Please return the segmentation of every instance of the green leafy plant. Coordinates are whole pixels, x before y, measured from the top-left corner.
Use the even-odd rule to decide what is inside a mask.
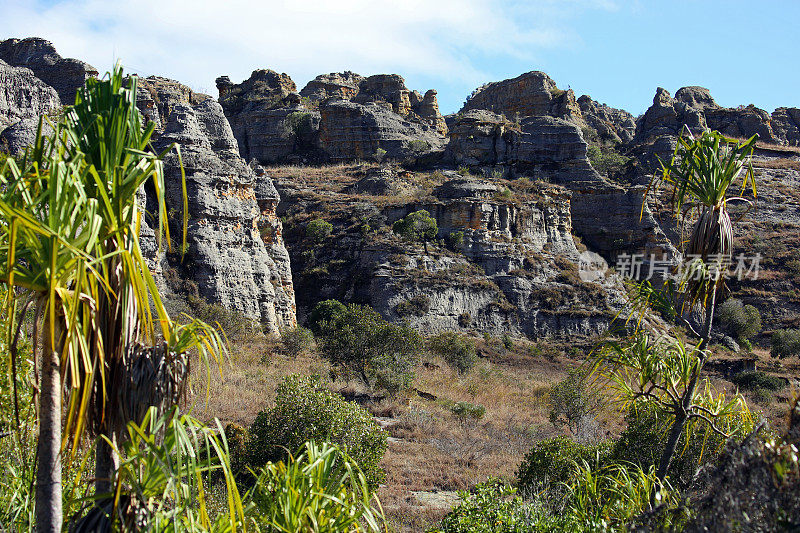
[[[448,365],[454,369],[460,374],[464,374],[474,367],[477,361],[477,356],[475,344],[472,340],[465,336],[454,332],[443,332],[430,339],[429,343],[429,347],[432,352],[442,357]]]
[[[123,434],[127,421],[138,421],[147,405],[167,406],[178,400],[186,380],[186,351],[195,348],[204,364],[225,354],[225,345],[217,331],[201,321],[193,320],[178,324],[169,317],[137,241],[143,215],[136,194],[148,182],[155,191],[156,234],[160,245],[163,234],[169,243],[163,160],[172,147],[157,156],[148,150],[154,125],[145,126],[136,104],[136,77],[126,80],[119,65],[105,80],[90,78],[76,96],[75,106],[68,106],[48,136],[41,120],[34,143],[19,160],[7,159],[0,170],[0,281],[14,288],[3,302],[2,314],[13,318],[7,332],[12,346],[21,321],[15,319],[19,310],[35,309],[34,333],[43,346],[39,401],[39,433],[37,459],[37,530],[58,531],[62,522],[61,452],[70,439],[75,451],[85,431],[113,438]],[[96,475],[98,493],[107,491],[115,469],[113,450],[101,440],[97,448]],[[140,372],[143,364],[163,370],[139,377],[138,389],[131,387],[134,373]],[[185,245],[188,213],[185,186],[183,182],[183,241]],[[66,419],[61,422],[62,389],[68,388]]]
[[[745,305],[738,299],[731,298],[720,304],[717,314],[718,319],[725,328],[733,336],[742,341],[748,341],[760,333],[762,325],[760,313],[753,305]]]
[[[320,326],[324,323],[332,321],[336,315],[346,311],[346,306],[338,300],[332,299],[319,302],[315,305],[308,317],[308,324],[310,329],[317,334],[321,332]]]
[[[354,459],[337,446],[327,443],[306,442],[298,456],[274,463],[267,464],[261,471],[246,498],[250,506],[249,515],[254,517],[256,525],[270,531],[285,533],[304,532],[378,532],[383,530],[385,520],[379,503],[367,478]]]
[[[785,388],[787,385],[786,379],[767,374],[761,371],[753,371],[749,372],[740,372],[729,379],[740,388],[748,390],[756,390],[761,389],[776,392]]]
[[[296,327],[284,331],[281,335],[281,341],[284,352],[292,357],[296,357],[302,353],[314,347],[314,335],[310,330],[302,327]]]
[[[611,442],[602,442],[598,444],[581,444],[568,437],[560,436],[537,442],[525,456],[516,473],[518,487],[525,495],[536,493],[544,489],[550,493],[563,494],[565,487],[572,482],[577,470],[577,466],[586,463],[597,466],[605,462],[611,451]]]
[[[314,243],[319,244],[323,242],[332,232],[333,228],[332,224],[322,219],[314,219],[307,224],[305,229],[307,237]]]
[[[395,307],[395,311],[400,317],[417,316],[423,316],[430,310],[430,298],[423,294],[419,294],[401,302]]]
[[[570,369],[566,378],[552,386],[549,393],[548,401],[550,409],[549,416],[550,422],[557,428],[568,427],[573,435],[577,435],[579,426],[584,420],[593,416],[597,411],[601,401],[601,397],[596,388],[592,387],[587,381],[585,371],[581,369]]]
[[[371,487],[377,487],[385,477],[379,463],[386,449],[386,434],[377,424],[369,413],[356,404],[345,401],[341,396],[322,387],[318,378],[293,375],[286,378],[278,385],[274,407],[258,414],[249,431],[248,454],[250,466],[256,467],[286,459],[292,450],[298,450],[308,441],[326,441],[338,446],[358,463]]]

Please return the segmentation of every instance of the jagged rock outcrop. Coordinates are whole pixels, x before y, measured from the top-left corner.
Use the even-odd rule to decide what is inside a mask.
[[[308,82],[306,86],[300,91],[300,96],[315,102],[318,102],[329,98],[352,99],[358,94],[360,84],[365,78],[358,74],[348,71],[341,73],[333,73],[320,75]]]
[[[99,71],[85,62],[69,58],[62,58],[56,51],[52,43],[44,39],[32,37],[23,39],[8,39],[0,42],[0,59],[13,66],[29,68],[39,79],[56,90],[60,98],[61,103],[68,105],[73,103],[77,89],[83,86],[87,78],[97,76]]]
[[[270,163],[286,160],[296,153],[310,150],[314,144],[319,121],[318,114],[303,106],[295,84],[287,74],[280,74],[271,70],[255,70],[248,79],[240,84],[232,84],[226,75],[216,79],[219,92],[219,101],[223,108],[238,144],[241,156],[247,160],[255,159],[262,163]]]
[[[4,150],[10,153],[16,153],[25,148],[34,139],[40,116],[50,113],[59,109],[61,105],[60,99],[55,90],[36,77],[30,69],[22,67],[13,67],[0,59],[0,133],[0,141]]]
[[[446,156],[456,164],[475,166],[491,166],[505,174],[549,181],[566,187],[572,191],[572,225],[588,246],[610,258],[621,252],[656,253],[671,251],[666,238],[647,208],[640,222],[644,188],[640,187],[625,189],[606,180],[593,169],[587,158],[587,145],[578,126],[572,122],[545,116],[526,117],[516,125],[501,116],[485,111],[470,111],[455,120]]]
[[[636,126],[635,117],[626,111],[614,108],[594,101],[587,95],[582,95],[578,101],[582,116],[587,125],[595,130],[601,139],[624,143],[630,142],[634,137]]]
[[[179,278],[196,282],[200,294],[207,299],[261,321],[269,331],[275,331],[296,325],[294,294],[288,255],[282,240],[282,226],[275,213],[279,197],[269,177],[257,176],[239,155],[236,141],[220,105],[212,99],[195,94],[178,82],[154,77],[140,80],[141,96],[139,104],[145,113],[158,119],[159,127],[155,145],[159,151],[173,143],[180,145],[185,170],[189,204],[188,248],[182,261],[171,261],[162,257],[162,267],[178,270]],[[167,201],[171,209],[181,211],[181,177],[176,154],[171,153],[166,160]],[[180,235],[177,221],[172,221],[174,235]]]
[[[642,144],[662,135],[679,135],[685,126],[694,133],[707,129],[717,130],[726,135],[739,138],[748,138],[757,133],[762,142],[795,145],[800,144],[800,111],[796,108],[779,108],[771,115],[767,112],[752,105],[729,108],[719,106],[712,97],[708,89],[701,87],[684,87],[678,90],[673,98],[667,90],[659,87],[653,100],[653,104],[637,122],[635,141]]]

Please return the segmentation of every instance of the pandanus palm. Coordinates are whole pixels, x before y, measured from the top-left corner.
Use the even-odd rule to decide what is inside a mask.
[[[675,414],[675,419],[658,467],[658,477],[663,479],[669,467],[679,438],[689,416],[700,372],[706,357],[706,350],[710,337],[718,290],[724,281],[724,273],[731,259],[733,242],[733,224],[728,207],[731,202],[739,201],[749,204],[749,200],[739,196],[729,196],[729,188],[741,178],[741,193],[750,187],[755,198],[756,188],[751,159],[757,136],[743,142],[728,138],[717,132],[705,131],[696,139],[690,134],[680,138],[673,157],[668,165],[662,163],[662,172],[654,177],[650,187],[657,187],[665,182],[671,189],[671,204],[683,229],[692,215],[696,216],[688,238],[683,244],[685,261],[679,279],[680,311],[676,305],[672,314],[681,319],[684,313],[699,306],[704,314],[702,328],[697,332],[688,320],[681,321],[700,338],[693,350],[699,360],[693,368]]]
[[[39,128],[35,143],[18,164],[10,158],[0,171],[0,270],[0,279],[12,288],[2,311],[16,317],[19,297],[25,295],[36,307],[34,335],[43,335],[42,374],[39,389],[40,410],[37,479],[37,531],[60,531],[61,517],[60,454],[69,440],[76,441],[88,430],[114,441],[129,420],[137,421],[150,405],[163,406],[178,400],[187,372],[186,352],[195,347],[205,362],[224,354],[224,342],[213,328],[197,320],[179,326],[169,317],[139,245],[139,230],[143,214],[135,195],[148,180],[156,192],[158,235],[168,235],[162,157],[147,150],[153,126],[145,127],[136,106],[136,79],[130,79],[127,87],[119,65],[106,80],[89,80],[48,137]],[[115,467],[112,450],[102,438],[98,453],[98,491],[106,491]],[[65,384],[68,391],[66,418],[62,439],[61,396]],[[8,334],[12,343],[20,323],[12,319]],[[184,240],[187,212],[184,204]]]

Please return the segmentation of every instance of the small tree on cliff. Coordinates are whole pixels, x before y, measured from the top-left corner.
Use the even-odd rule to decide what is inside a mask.
[[[435,219],[425,210],[418,210],[397,221],[393,225],[393,231],[406,240],[414,242],[423,242],[426,255],[428,253],[427,242],[435,238],[438,232],[438,227]]]

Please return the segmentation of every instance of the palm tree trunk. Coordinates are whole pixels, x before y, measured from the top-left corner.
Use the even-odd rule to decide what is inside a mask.
[[[95,479],[95,495],[105,494],[109,494],[113,492],[116,472],[119,466],[119,459],[118,455],[114,449],[102,436],[98,441],[96,452]],[[112,433],[109,437],[116,444]]]
[[[688,412],[693,399],[702,366],[705,360],[705,350],[709,342],[711,334],[713,317],[715,310],[716,292],[715,288],[707,313],[700,343],[695,347],[699,353],[700,363],[697,367],[684,394],[681,399],[681,403],[677,407],[676,417],[671,428],[667,442],[660,459],[657,474],[658,479],[663,481],[666,475],[675,452],[679,438],[689,417]]]
[[[36,499],[36,533],[60,533],[62,525],[62,469],[60,452],[61,448],[61,395],[60,352],[51,345],[50,324],[49,318],[44,321],[44,347],[41,366],[41,385],[39,393],[39,431],[37,448]],[[56,347],[60,346],[62,339],[62,329],[57,319],[53,326]]]

